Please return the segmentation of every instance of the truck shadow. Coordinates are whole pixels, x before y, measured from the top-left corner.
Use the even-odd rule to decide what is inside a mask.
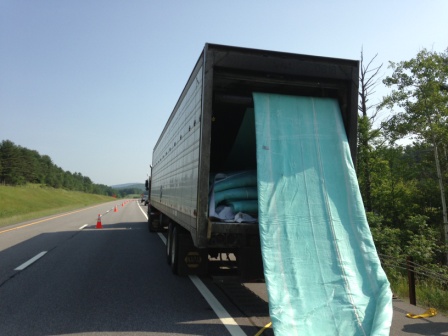
[[[188,278],[174,276],[166,262],[165,247],[158,235],[149,233],[146,221],[103,224],[103,229],[96,229],[93,224],[81,231],[69,231],[53,233],[44,233],[0,252],[0,329],[4,335],[25,335],[36,336],[101,332],[105,334],[142,332],[155,335],[188,334],[201,335],[227,335],[228,331]],[[45,255],[22,271],[14,271],[15,267],[42,251],[48,251]],[[253,325],[241,326],[249,336],[257,331]],[[235,319],[247,317],[234,307],[231,313]]]
[[[424,323],[412,324],[404,325],[402,331],[410,334],[417,335],[424,335],[439,336],[448,335],[448,323],[444,322],[433,322],[429,323]]]

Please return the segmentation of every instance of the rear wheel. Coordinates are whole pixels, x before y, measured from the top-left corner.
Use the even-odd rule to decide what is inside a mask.
[[[148,217],[148,229],[151,233],[152,231],[151,227],[152,225],[152,219],[150,214]]]
[[[170,256],[172,273],[174,274],[178,274],[179,253],[179,227],[175,226],[173,229],[172,234],[172,239],[170,245]]]
[[[190,274],[205,275],[207,271],[207,266],[208,256],[207,249],[199,249],[195,247],[190,233],[182,227],[180,225],[172,223],[171,239],[169,243],[171,247],[169,249],[172,273],[181,276],[185,276]]]
[[[171,265],[172,262],[171,257],[171,249],[173,238],[173,233],[174,225],[171,221],[170,223],[169,221],[167,238],[166,245],[166,256],[168,265]]]
[[[150,232],[155,232],[159,231],[160,224],[162,219],[162,216],[163,215],[155,213],[157,214],[150,214],[150,216],[148,218],[148,228]]]

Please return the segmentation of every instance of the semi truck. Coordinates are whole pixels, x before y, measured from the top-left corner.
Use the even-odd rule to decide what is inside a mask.
[[[174,273],[179,275],[196,274],[206,274],[210,260],[224,254],[234,258],[239,276],[247,280],[263,277],[263,272],[256,204],[256,175],[257,167],[253,94],[257,92],[297,96],[333,98],[338,101],[353,161],[356,157],[359,61],[212,44],[206,43],[178,100],[153,150],[150,176],[146,184],[149,191],[148,220],[149,231],[154,232],[167,229],[166,258]],[[219,200],[215,199],[217,187],[221,181],[229,182],[230,199]],[[236,190],[243,191],[242,202],[232,202],[232,192]],[[219,207],[235,211],[230,215],[218,216]],[[231,177],[243,177],[243,182],[235,189]],[[250,206],[241,208],[242,203]]]

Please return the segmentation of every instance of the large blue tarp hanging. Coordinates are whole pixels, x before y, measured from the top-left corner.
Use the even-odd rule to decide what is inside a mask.
[[[366,218],[346,135],[337,100],[333,99],[254,93],[257,157],[258,199],[260,234],[265,276],[268,292],[271,319],[276,336],[311,335],[389,335],[392,318],[392,296],[388,281],[380,263]]]

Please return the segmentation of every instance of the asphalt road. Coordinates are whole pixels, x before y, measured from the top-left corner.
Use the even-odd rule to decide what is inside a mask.
[[[24,223],[0,230],[0,335],[143,335],[210,335],[253,334],[256,330],[231,304],[224,321],[220,319],[194,284],[201,279],[174,276],[166,263],[164,243],[157,234],[149,234],[146,221],[137,201],[123,205],[116,202],[102,205],[42,221]],[[98,214],[103,214],[101,219],[102,229],[96,228]],[[22,267],[36,256],[42,256],[26,267]],[[233,327],[232,323],[243,324],[242,329]],[[229,316],[234,310],[237,323]],[[117,203],[119,212],[112,211]],[[223,296],[224,305],[229,305]]]
[[[243,284],[218,276],[200,278],[174,276],[166,262],[163,234],[152,234],[148,232],[146,218],[143,212],[147,209],[134,201],[123,203],[117,201],[64,214],[10,226],[0,230],[0,336],[21,335],[32,336],[55,335],[225,335],[239,336],[255,334],[270,321],[268,310],[266,289],[264,284]],[[391,335],[402,336],[427,335],[448,335],[448,318],[440,314],[435,317],[426,319],[407,319],[406,312],[421,313],[426,309],[412,306],[401,300],[394,300],[394,312]],[[96,229],[97,215],[101,214],[102,229]],[[273,335],[272,329],[267,329],[262,335]]]

